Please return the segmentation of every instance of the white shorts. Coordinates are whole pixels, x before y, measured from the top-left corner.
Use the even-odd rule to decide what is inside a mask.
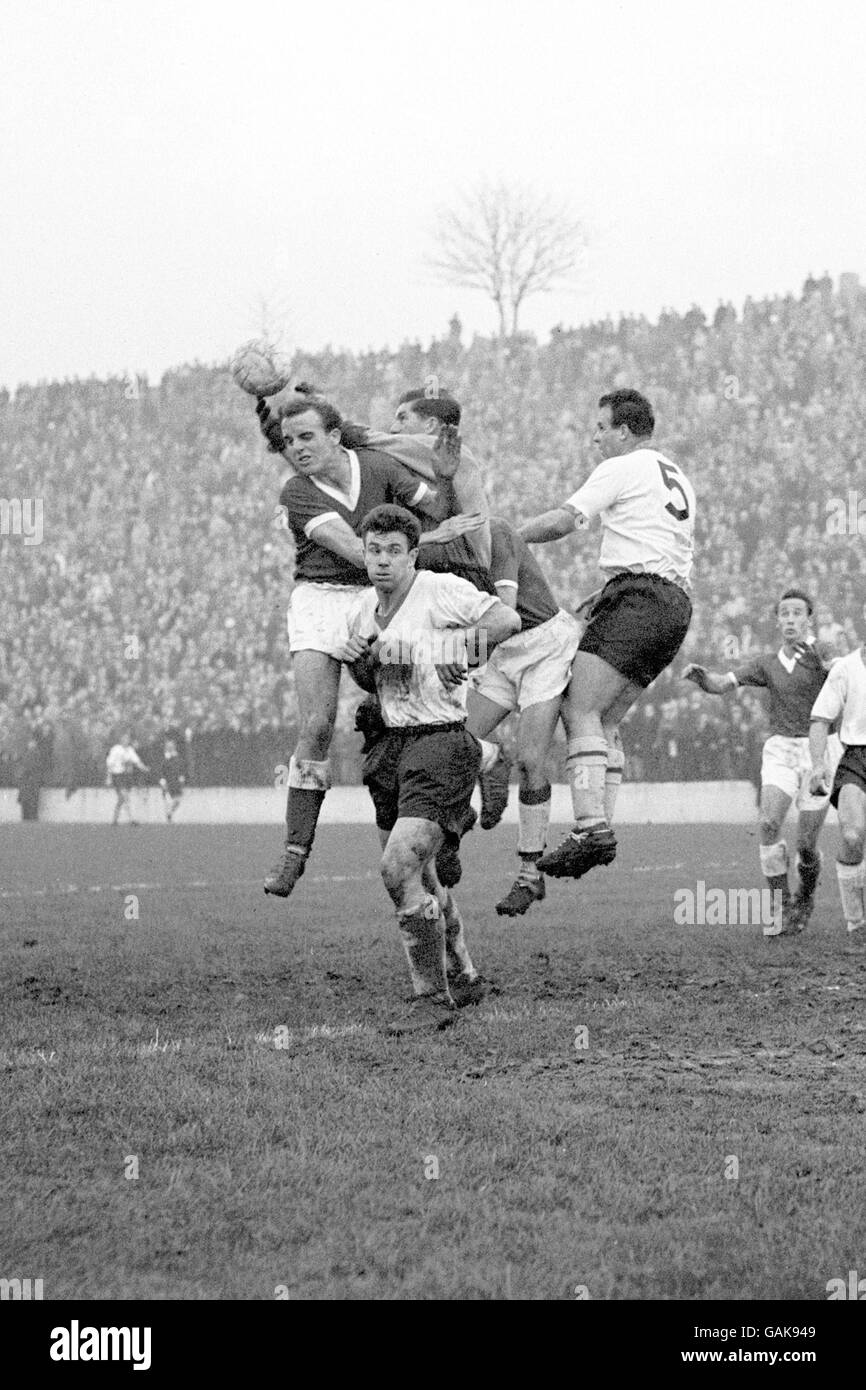
[[[366,591],[367,586],[304,582],[295,585],[290,598],[287,615],[287,623],[291,652],[310,650],[322,652],[332,656],[343,646],[350,636],[349,617],[358,596]]]
[[[578,622],[564,610],[560,610],[555,616],[538,626],[516,634],[496,647],[486,665],[473,676],[473,684],[477,693],[510,711],[519,710],[560,697],[569,683],[572,663],[580,640],[582,629]]]
[[[794,801],[799,810],[818,811],[826,809],[830,795],[817,796],[809,792],[809,779],[812,765],[808,737],[789,737],[774,734],[764,743],[761,772],[761,784],[776,787]],[[834,733],[828,736],[826,761],[829,773],[828,789],[831,784],[842,752],[842,746],[838,735]]]

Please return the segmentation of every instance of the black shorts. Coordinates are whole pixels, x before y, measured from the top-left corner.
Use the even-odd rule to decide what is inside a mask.
[[[866,747],[859,744],[845,747],[837,767],[830,795],[830,804],[837,809],[842,787],[847,784],[855,785],[866,795]]]
[[[692,604],[686,592],[676,584],[659,576],[628,573],[614,576],[605,586],[593,607],[578,650],[596,655],[635,684],[646,687],[672,662],[687,633],[692,615]]]
[[[390,831],[400,817],[418,817],[437,823],[449,837],[461,836],[469,818],[470,800],[480,767],[481,751],[478,741],[461,726],[433,726],[413,726],[407,730],[389,729],[368,753],[364,761],[363,780],[373,799],[378,829]]]
[[[112,787],[117,791],[127,790],[131,788],[133,784],[133,777],[131,773],[124,773],[120,774],[112,774],[111,779]]]

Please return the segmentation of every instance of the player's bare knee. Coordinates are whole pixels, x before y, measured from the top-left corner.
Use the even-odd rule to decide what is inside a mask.
[[[864,827],[856,824],[839,824],[840,836],[842,849],[846,860],[850,862],[857,862],[862,854],[864,839]]]
[[[520,790],[538,790],[547,783],[545,764],[545,759],[538,749],[525,749],[518,752],[516,760]]]
[[[406,887],[415,876],[420,874],[429,856],[427,847],[418,842],[417,837],[396,831],[392,833],[383,853],[380,869],[384,884],[389,894],[398,905],[402,900]]]
[[[328,712],[315,711],[305,716],[301,729],[301,741],[311,750],[310,757],[323,759],[326,755],[332,739],[334,726],[334,717]]]
[[[765,814],[762,814],[759,820],[759,828],[763,842],[767,844],[775,843],[778,839],[781,827],[781,823],[779,819]]]
[[[603,723],[602,728],[604,736],[607,741],[609,751],[622,751],[623,747],[622,740],[619,730],[618,725],[614,724],[608,725]]]
[[[408,875],[407,865],[399,847],[388,845],[384,850],[380,866],[380,870],[384,886],[395,905],[399,906],[402,901],[405,885]]]

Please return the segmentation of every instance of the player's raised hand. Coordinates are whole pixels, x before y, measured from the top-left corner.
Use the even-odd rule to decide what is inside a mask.
[[[825,658],[829,653],[823,643],[820,651],[818,643],[809,643],[805,641],[801,641],[794,644],[794,657],[804,668],[818,670],[828,670],[831,662]]]
[[[706,693],[710,693],[708,683],[708,673],[705,667],[697,663],[689,663],[684,669],[681,675],[681,679],[691,681]]]
[[[482,528],[485,523],[485,518],[479,513],[462,513],[444,519],[434,530],[426,533],[427,542],[447,543],[462,536],[476,531]]]
[[[263,397],[257,397],[256,411],[261,431],[267,441],[270,452],[283,454],[285,443],[282,432],[281,422],[270,410],[267,399]]]
[[[453,478],[460,464],[462,444],[462,440],[457,427],[453,424],[441,423],[433,451],[433,468],[437,477],[444,479],[449,479]]]

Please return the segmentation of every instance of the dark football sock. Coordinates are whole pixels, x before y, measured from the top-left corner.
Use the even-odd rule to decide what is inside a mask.
[[[309,850],[313,842],[320,812],[326,795],[325,791],[290,787],[288,793],[286,817],[287,831],[287,843]]]

